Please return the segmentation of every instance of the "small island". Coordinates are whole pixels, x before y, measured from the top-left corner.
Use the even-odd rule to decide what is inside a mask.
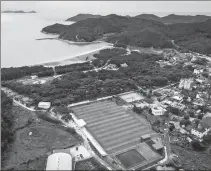
[[[14,10],[16,11],[10,10],[4,10],[6,11],[2,11],[2,13],[37,13],[37,12],[33,10],[31,11],[25,12],[27,11],[19,10]]]

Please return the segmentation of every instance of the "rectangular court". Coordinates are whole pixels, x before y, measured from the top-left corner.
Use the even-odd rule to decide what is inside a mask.
[[[102,101],[97,101],[93,103],[77,106],[71,107],[77,119],[83,119],[86,123],[86,128],[92,135],[96,140],[108,154],[118,153],[138,144],[141,136],[147,134],[155,133],[146,122],[145,120],[141,120],[136,117],[132,114],[127,112],[125,109],[118,105],[114,102],[110,100],[104,100]]]

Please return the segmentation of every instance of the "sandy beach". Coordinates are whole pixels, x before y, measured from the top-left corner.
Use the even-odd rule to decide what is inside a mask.
[[[99,53],[100,50],[109,48],[113,48],[112,43],[111,45],[102,47],[103,48],[99,48],[85,53],[80,54],[75,56],[69,57],[65,59],[57,61],[46,62],[41,64],[42,65],[46,67],[48,67],[67,65],[78,63],[83,63],[88,61],[93,60],[95,59],[93,55]]]

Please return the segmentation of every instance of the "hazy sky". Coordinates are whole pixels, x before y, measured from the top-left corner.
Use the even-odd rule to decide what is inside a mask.
[[[108,14],[115,13],[121,15],[135,15],[143,13],[153,13],[160,16],[163,16],[170,13],[183,14],[188,14],[192,15],[204,13],[204,14],[211,15],[211,1],[11,1],[7,2],[5,1],[1,1],[1,10],[35,10],[40,13],[53,16],[68,17],[75,15],[79,13],[87,13],[107,15]]]

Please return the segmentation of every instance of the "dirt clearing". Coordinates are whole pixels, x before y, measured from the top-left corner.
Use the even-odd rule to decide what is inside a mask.
[[[47,157],[47,155],[55,149],[61,149],[73,146],[79,141],[75,137],[68,132],[60,128],[60,126],[43,120],[39,119],[34,112],[27,111],[24,109],[13,105],[13,112],[15,116],[14,131],[15,129],[14,141],[6,151],[7,157],[4,163],[3,169],[11,169],[11,168],[21,170],[31,169],[40,170],[45,170],[45,164]]]

